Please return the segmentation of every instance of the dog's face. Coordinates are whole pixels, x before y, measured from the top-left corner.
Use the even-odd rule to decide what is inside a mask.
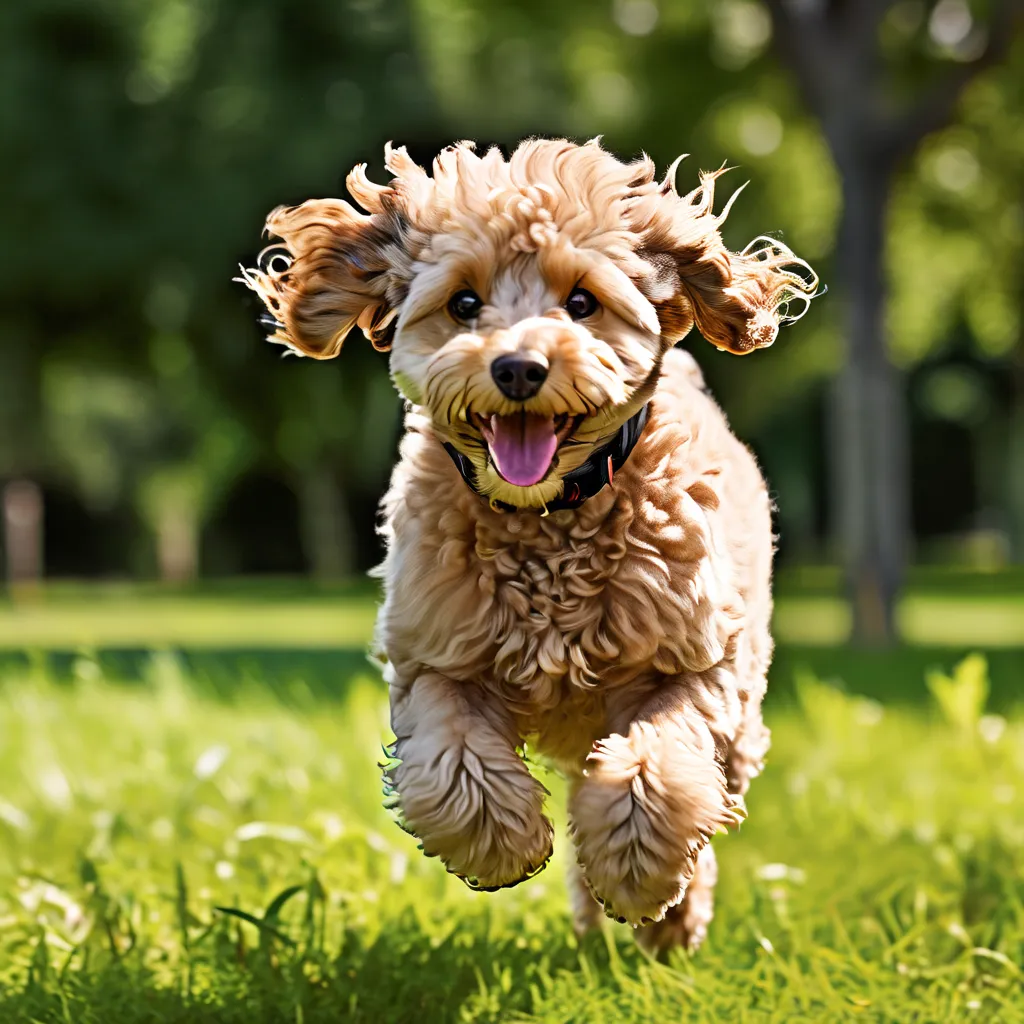
[[[715,175],[703,175],[700,188],[681,198],[669,177],[657,184],[650,160],[624,165],[593,143],[580,147],[564,141],[530,141],[505,161],[496,149],[478,158],[467,144],[447,149],[436,159],[431,178],[401,150],[387,150],[387,165],[396,178],[383,188],[369,182],[360,166],[348,178],[349,191],[370,214],[361,215],[345,202],[322,200],[272,212],[267,229],[282,239],[244,279],[268,305],[274,340],[319,359],[335,355],[355,324],[380,348],[391,347],[391,374],[402,395],[429,415],[437,433],[471,461],[480,493],[518,507],[539,507],[563,493],[562,479],[609,439],[653,394],[664,352],[695,324],[718,347],[741,353],[771,344],[791,298],[807,302],[818,283],[804,263],[770,239],[738,255],[724,248],[718,229],[728,210],[716,216],[713,211]]]
[[[480,493],[512,505],[537,507],[561,494],[563,475],[577,468],[651,396],[665,345],[653,305],[604,251],[576,246],[553,231],[548,243],[533,247],[524,238],[488,237],[481,232],[458,231],[446,237],[443,250],[414,273],[396,325],[391,354],[392,377],[405,397],[428,412],[438,434],[471,460]]]

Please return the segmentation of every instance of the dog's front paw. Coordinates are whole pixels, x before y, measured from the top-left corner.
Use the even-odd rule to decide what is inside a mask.
[[[552,824],[546,817],[541,816],[532,835],[526,837],[525,845],[517,849],[510,849],[510,844],[515,844],[515,837],[506,832],[502,835],[492,834],[490,846],[491,853],[485,857],[471,860],[472,874],[452,859],[443,859],[447,869],[461,879],[472,889],[489,892],[512,887],[533,877],[545,868],[552,854]]]
[[[449,715],[399,740],[387,752],[391,759],[386,766],[385,789],[404,829],[419,838],[425,855],[438,857],[449,870],[475,889],[490,890],[513,886],[539,872],[551,857],[553,828],[542,812],[546,789],[531,776],[513,747],[465,704],[448,709]]]
[[[553,829],[550,820],[538,811],[530,791],[511,793],[504,787],[498,804],[495,789],[487,778],[477,779],[468,771],[459,783],[458,827],[448,830],[418,831],[424,851],[428,856],[438,856],[449,871],[475,890],[490,891],[511,887],[532,877],[545,867],[552,854]]]

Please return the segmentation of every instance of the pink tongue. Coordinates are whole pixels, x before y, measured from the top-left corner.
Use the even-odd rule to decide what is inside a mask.
[[[557,441],[553,418],[521,413],[507,416],[492,416],[490,421],[491,433],[489,440],[491,452],[497,470],[506,481],[516,486],[530,486],[541,480],[549,469],[557,447]]]

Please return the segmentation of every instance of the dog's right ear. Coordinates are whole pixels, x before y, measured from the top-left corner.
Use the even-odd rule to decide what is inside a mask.
[[[371,185],[358,167],[348,179],[353,196],[376,213],[362,214],[344,200],[311,200],[294,207],[279,207],[266,220],[266,233],[281,240],[260,253],[258,268],[242,269],[241,281],[258,294],[268,310],[260,320],[270,331],[268,340],[284,345],[295,352],[321,360],[336,357],[349,331],[356,325],[379,351],[388,349],[404,287],[395,273],[409,260],[403,242],[406,226],[391,189]]]

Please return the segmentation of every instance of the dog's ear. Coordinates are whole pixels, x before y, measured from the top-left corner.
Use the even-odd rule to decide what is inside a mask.
[[[258,294],[268,310],[260,320],[270,330],[269,339],[303,355],[323,360],[337,355],[349,331],[356,325],[379,351],[388,349],[403,290],[396,273],[408,262],[404,243],[405,225],[392,189],[371,185],[359,167],[349,176],[349,188],[355,198],[375,212],[364,215],[344,200],[311,200],[295,207],[275,209],[266,220],[266,232],[279,240],[260,253],[258,268],[242,269],[242,281]]]
[[[740,253],[728,250],[719,231],[740,188],[717,216],[713,211],[715,180],[721,172],[701,175],[701,186],[682,198],[675,193],[671,173],[656,196],[647,197],[649,218],[641,254],[652,269],[645,290],[657,310],[663,338],[675,344],[695,325],[706,339],[719,349],[742,355],[773,344],[781,324],[800,318],[817,291],[818,280],[811,267],[779,242],[761,236]]]

